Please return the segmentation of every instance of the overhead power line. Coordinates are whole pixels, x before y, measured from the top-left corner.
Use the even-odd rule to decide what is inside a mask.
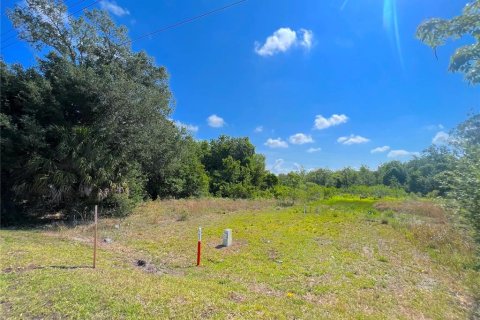
[[[172,24],[153,31],[149,32],[127,41],[121,44],[122,45],[135,42],[144,38],[149,37],[154,35],[168,30],[173,29],[182,25],[190,23],[194,21],[230,8],[241,4],[249,0],[241,0],[229,4],[198,15],[193,17],[188,18]]]
[[[173,29],[178,27],[192,22],[203,18],[217,13],[228,9],[232,7],[239,5],[249,0],[239,0],[226,5],[200,14],[174,23],[170,25],[165,26],[156,30],[148,32],[125,42],[121,43],[121,45],[130,44],[134,42],[138,41],[147,37],[150,37],[162,32]],[[101,1],[102,0],[96,0],[96,1],[85,7],[80,10],[76,11],[69,15],[70,16],[79,12]],[[19,42],[15,42],[2,47],[4,49],[14,45]]]
[[[73,16],[75,14],[83,11],[84,9],[88,8],[101,1],[102,0],[97,0],[92,3],[78,10],[73,12],[74,13],[69,14],[69,17]],[[82,2],[81,0],[80,2]]]

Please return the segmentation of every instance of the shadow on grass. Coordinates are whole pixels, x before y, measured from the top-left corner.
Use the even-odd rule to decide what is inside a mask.
[[[32,270],[54,269],[72,270],[77,269],[93,269],[93,266],[89,265],[70,266],[62,265],[39,266],[34,265],[28,265],[30,266],[22,267],[15,267],[17,268],[10,267],[2,270],[2,273],[17,273],[26,272]]]
[[[93,266],[89,265],[91,266],[84,265],[80,266],[68,266],[56,265],[53,265],[49,266],[39,266],[33,269],[46,269],[50,268],[57,269],[93,269]]]
[[[29,218],[14,222],[4,223],[4,221],[0,221],[0,230],[17,230],[21,231],[44,230],[56,230],[62,228],[74,228],[78,226],[91,224],[94,220],[70,220],[66,218]]]

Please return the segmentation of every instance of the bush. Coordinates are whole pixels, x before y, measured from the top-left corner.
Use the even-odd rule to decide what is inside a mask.
[[[360,186],[356,185],[358,186],[354,186],[347,188],[343,189],[343,191],[349,194],[356,195],[367,198],[367,197],[376,198],[394,197],[397,198],[406,197],[408,194],[404,189],[385,186],[384,185],[366,186]]]

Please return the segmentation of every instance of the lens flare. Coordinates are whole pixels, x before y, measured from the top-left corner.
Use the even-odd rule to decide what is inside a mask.
[[[349,1],[350,0],[345,0],[340,8],[341,11],[343,11],[348,3]]]
[[[405,69],[404,64],[403,56],[401,46],[399,29],[396,0],[384,0],[383,15],[383,23],[386,30],[394,47],[397,52],[402,68]]]

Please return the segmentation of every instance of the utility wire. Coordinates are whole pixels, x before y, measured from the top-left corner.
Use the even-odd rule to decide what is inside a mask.
[[[241,4],[248,0],[240,0],[218,8],[212,10],[190,18],[185,19],[167,26],[161,28],[147,33],[127,41],[120,44],[122,45],[129,44],[147,37],[175,28],[202,18],[219,12],[227,9]]]
[[[92,3],[68,15],[68,17],[70,17],[77,13],[81,12],[85,9],[88,8],[101,1],[102,0],[97,0]],[[82,0],[84,1],[86,0]],[[81,0],[80,2],[82,2]]]
[[[68,6],[71,8],[72,8],[86,1],[87,0],[80,0],[76,2]]]
[[[182,20],[172,24],[150,32],[144,34],[130,40],[124,42],[119,45],[130,44],[134,42],[157,34],[187,24],[205,17],[228,9],[241,4],[249,0],[240,0],[235,2],[234,2],[224,6],[220,7],[214,9],[192,17]],[[96,0],[96,1],[78,11],[75,12],[69,15],[70,16],[83,10],[86,8],[91,6],[98,2],[102,0]],[[4,49],[9,47],[19,42],[15,42],[10,44],[3,47]]]

